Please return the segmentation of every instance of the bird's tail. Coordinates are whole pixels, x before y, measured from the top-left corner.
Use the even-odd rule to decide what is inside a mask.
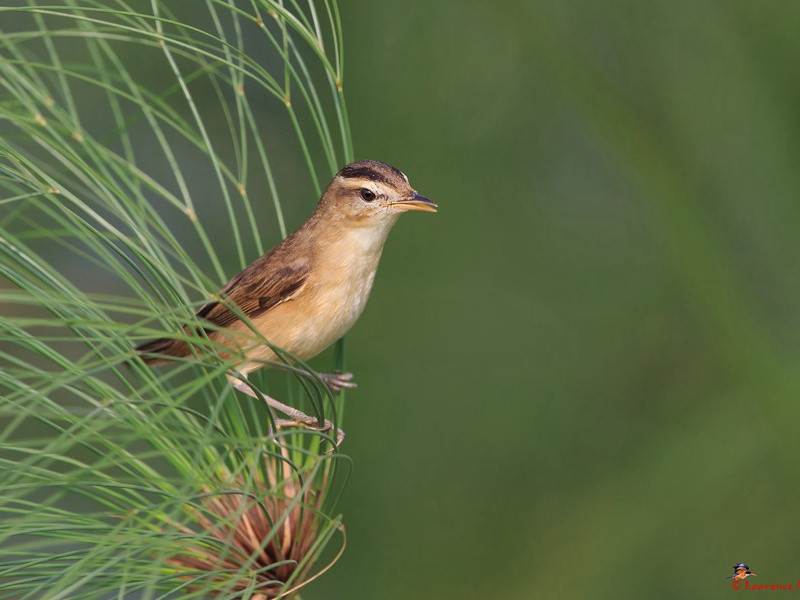
[[[188,356],[190,352],[189,345],[184,341],[178,340],[171,338],[159,338],[137,346],[136,351],[142,360],[149,366],[155,366],[167,364],[171,362],[165,357],[169,356],[176,357],[181,357]]]

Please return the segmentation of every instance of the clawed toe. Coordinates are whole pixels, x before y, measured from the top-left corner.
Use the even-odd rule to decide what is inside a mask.
[[[326,419],[321,427],[316,420],[305,421],[301,420],[283,419],[276,419],[275,423],[278,428],[285,426],[290,427],[298,427],[312,431],[315,431],[323,433],[336,430],[336,445],[339,446],[342,442],[345,436],[345,432],[339,428],[335,428],[332,422]]]
[[[345,436],[344,431],[335,427],[331,421],[326,419],[322,425],[314,418],[291,406],[285,404],[263,393],[258,392],[239,376],[231,374],[229,378],[236,389],[254,398],[261,399],[270,407],[292,418],[289,419],[274,419],[275,426],[279,428],[284,426],[295,427],[301,427],[309,430],[321,432],[336,431],[336,446],[340,445]],[[342,383],[344,387],[355,387],[355,383],[351,382],[352,374],[337,374],[331,375],[322,375],[321,377],[331,377],[336,383]],[[271,426],[269,430],[271,435],[274,431]]]
[[[319,376],[333,393],[336,393],[343,389],[352,389],[357,387],[357,385],[353,380],[353,373],[334,373],[332,374],[319,374]]]

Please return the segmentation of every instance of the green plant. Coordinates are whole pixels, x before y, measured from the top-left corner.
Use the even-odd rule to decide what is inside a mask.
[[[270,428],[271,415],[263,404],[233,394],[223,376],[236,363],[205,351],[173,368],[150,370],[131,351],[136,341],[175,333],[226,279],[286,233],[286,197],[309,199],[300,212],[307,213],[323,179],[353,157],[342,87],[342,37],[337,6],[333,0],[313,2],[209,0],[193,3],[63,0],[45,5],[31,0],[24,6],[0,8],[0,349],[0,598],[158,598],[175,597],[261,598],[292,595],[338,554],[328,543],[336,537],[343,549],[343,527],[333,508],[349,464],[327,434]],[[344,396],[333,397],[319,381],[296,372],[269,376],[294,405],[340,422]],[[292,188],[303,175],[291,169],[304,162],[308,188]],[[335,366],[342,367],[343,347],[336,347]],[[275,223],[274,241],[263,233]],[[198,349],[210,342],[195,338]]]

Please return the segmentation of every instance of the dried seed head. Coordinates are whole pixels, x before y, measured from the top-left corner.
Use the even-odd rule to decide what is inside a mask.
[[[202,489],[190,506],[184,507],[189,519],[180,525],[180,546],[166,562],[178,572],[186,570],[185,578],[199,580],[192,588],[219,589],[241,592],[257,590],[250,600],[266,600],[278,597],[290,598],[294,592],[316,576],[310,572],[319,549],[317,545],[320,532],[331,523],[320,511],[321,496],[316,490],[319,486],[310,485],[309,476],[302,478],[282,461],[269,457],[266,468],[248,482],[241,476],[220,477],[219,485]],[[326,467],[314,472],[322,476],[323,486],[330,472]]]

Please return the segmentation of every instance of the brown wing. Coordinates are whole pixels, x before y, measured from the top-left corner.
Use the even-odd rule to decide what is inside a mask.
[[[298,260],[275,269],[271,268],[271,253],[258,259],[230,281],[220,292],[226,302],[214,301],[206,304],[198,310],[197,316],[219,327],[227,327],[239,319],[243,313],[248,319],[253,319],[279,304],[292,298],[306,283],[309,270],[309,262]],[[225,305],[235,304],[239,310],[231,310]]]
[[[290,299],[299,292],[308,279],[309,265],[307,260],[301,259],[286,263],[279,267],[275,264],[283,262],[279,259],[280,246],[255,261],[225,285],[220,294],[226,302],[214,301],[206,304],[197,311],[197,316],[221,328],[229,326],[240,319],[242,313],[249,319],[253,319],[277,305]],[[169,338],[160,338],[141,345],[136,349],[147,364],[155,365],[164,364],[169,360],[160,357],[167,356],[183,357],[190,354],[191,350],[186,341]],[[225,305],[235,304],[239,310],[232,311]]]

